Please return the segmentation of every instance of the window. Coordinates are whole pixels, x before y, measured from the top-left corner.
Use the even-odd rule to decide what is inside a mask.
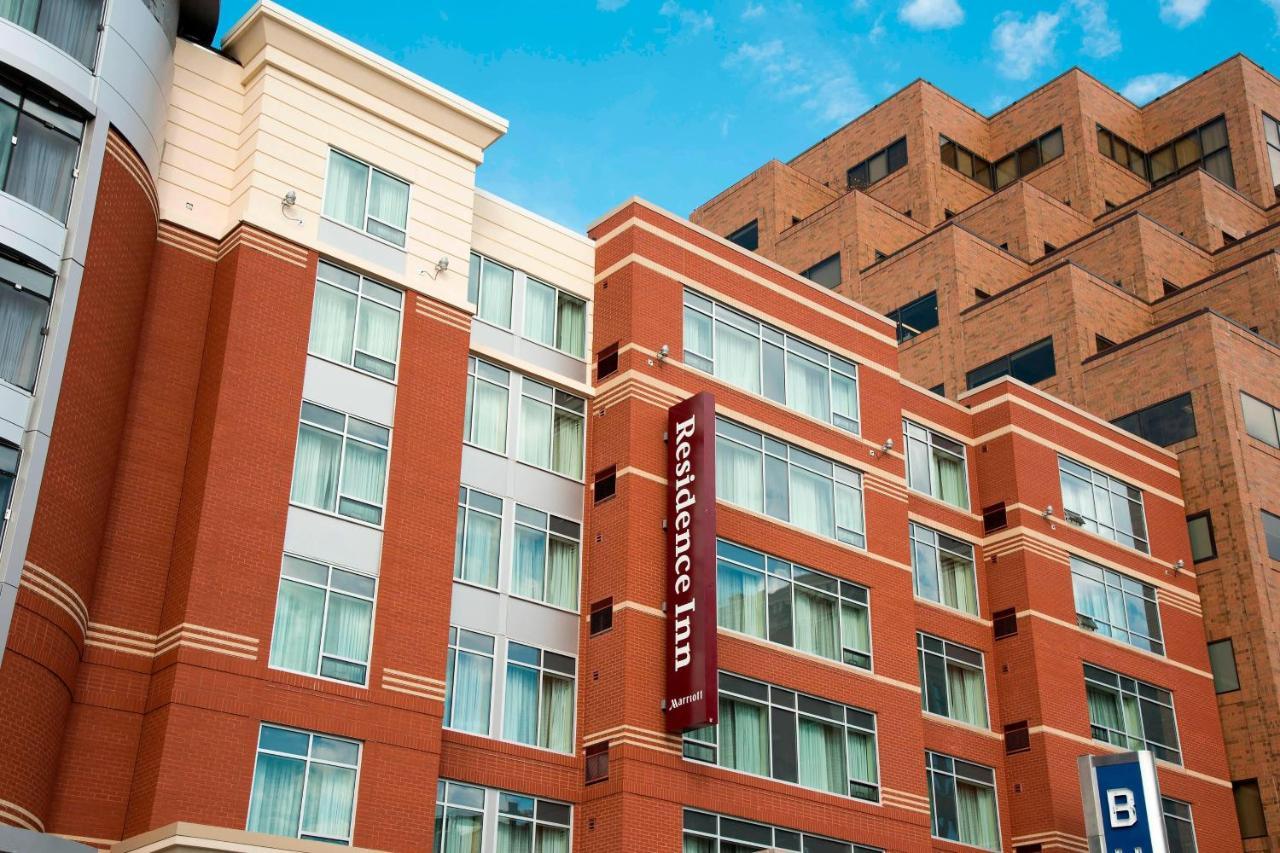
[[[509,391],[511,376],[509,371],[474,357],[469,357],[464,422],[464,442],[503,455],[507,452],[507,428]]]
[[[1172,141],[1156,148],[1148,154],[1150,180],[1154,184],[1162,182],[1193,169],[1202,168],[1216,178],[1231,187],[1235,186],[1227,128],[1224,116],[1220,116]]]
[[[402,248],[405,247],[410,188],[408,182],[331,148],[323,210],[326,217],[372,235]]]
[[[454,578],[494,589],[498,586],[503,503],[500,498],[464,486],[460,488],[456,529]]]
[[[584,455],[585,399],[526,377],[522,377],[521,412],[518,457],[520,461],[577,480],[582,480]]]
[[[828,288],[833,289],[840,285],[842,279],[840,263],[840,253],[837,252],[805,270],[800,274],[815,283]]]
[[[291,497],[294,503],[376,525],[382,524],[387,473],[390,432],[388,428],[304,401],[302,405]]]
[[[849,188],[865,188],[907,165],[908,155],[906,139],[902,137],[870,157],[849,169],[847,173],[847,184]]]
[[[1240,687],[1234,652],[1233,641],[1229,638],[1208,642],[1208,652],[1216,693],[1221,694],[1238,691]]]
[[[510,741],[537,746],[563,753],[573,753],[573,744],[576,661],[571,657],[508,640],[505,685],[503,738]]]
[[[571,805],[555,801],[470,785],[443,779],[437,785],[433,850],[443,853],[478,853],[482,849],[486,814],[496,817],[496,849],[505,853],[569,853],[571,840]],[[491,821],[490,831],[495,829]]]
[[[609,741],[604,741],[588,745],[584,749],[585,766],[584,771],[584,783],[589,784],[606,780],[609,774]]]
[[[937,838],[950,840],[990,850],[1000,850],[1000,837],[995,788],[995,774],[992,768],[936,753],[926,752],[926,765],[929,787],[932,835]]]
[[[718,495],[728,502],[796,525],[809,531],[860,547],[865,547],[861,473],[721,418],[716,419],[716,482]]]
[[[32,391],[36,382],[55,278],[50,274],[0,255],[0,380],[27,391]]]
[[[1280,410],[1241,391],[1241,400],[1243,416],[1248,435],[1280,450]]]
[[[1259,784],[1255,778],[1247,780],[1233,781],[1232,785],[1239,826],[1242,838],[1265,838],[1268,834]]]
[[[613,598],[609,597],[595,602],[591,605],[589,621],[589,635],[593,636],[610,630],[613,625]]]
[[[684,757],[843,796],[878,802],[879,793],[875,714],[723,672],[719,673],[719,724],[684,733]]]
[[[1073,556],[1070,558],[1077,622],[1080,627],[1120,641],[1140,649],[1165,654],[1155,590],[1152,586],[1115,571]]]
[[[918,659],[921,682],[922,708],[928,712],[983,728],[989,727],[983,658],[982,652],[928,634],[917,632]]]
[[[585,349],[586,301],[528,276],[525,288],[525,301],[524,336],[531,340],[559,350],[577,358],[583,358]]]
[[[353,828],[355,798],[361,747],[358,742],[263,723],[260,727],[247,830],[275,835],[350,845]]]
[[[1196,853],[1197,848],[1190,804],[1162,796],[1162,810],[1165,829],[1168,843],[1169,853]]]
[[[376,579],[358,572],[291,555],[284,554],[271,646],[270,666],[277,668],[363,685],[367,684],[376,584]]]
[[[683,815],[683,838],[682,853],[741,853],[763,849],[803,853],[883,853],[878,849],[720,815],[685,808]]]
[[[915,594],[921,597],[973,615],[979,614],[976,584],[976,572],[972,545],[911,521],[909,528],[912,547],[912,558]]]
[[[1187,517],[1188,536],[1190,540],[1193,562],[1197,563],[1216,558],[1217,554],[1211,515],[1210,511],[1206,511]]]
[[[4,192],[29,204],[64,223],[67,219],[84,125],[83,121],[65,112],[54,102],[46,100],[12,79],[0,76],[0,185]],[[93,38],[97,36],[95,20]]]
[[[1160,446],[1167,446],[1196,436],[1197,432],[1194,410],[1190,393],[1185,393],[1176,397],[1152,405],[1116,419],[1111,422],[1121,428]]]
[[[810,344],[686,289],[684,296],[684,361],[732,385],[763,396],[790,408],[854,433],[859,432],[859,408],[856,364]]]
[[[348,365],[386,379],[394,379],[396,375],[403,296],[402,292],[321,260],[319,261],[308,352],[314,355]]]
[[[1280,517],[1262,509],[1261,514],[1267,551],[1269,556],[1273,560],[1280,560]]]
[[[468,274],[468,300],[476,306],[476,318],[508,330],[511,326],[512,302],[515,270],[472,252]]]
[[[1263,112],[1263,124],[1273,186],[1280,185],[1280,122]]]
[[[1139,148],[1119,137],[1099,124],[1096,125],[1098,146],[1099,152],[1144,180],[1148,180],[1147,155]]]
[[[758,220],[753,220],[727,236],[728,240],[747,250],[754,251],[758,249],[759,239]]]
[[[1059,456],[1061,492],[1064,518],[1068,523],[1149,554],[1142,492],[1138,489],[1063,456]]]
[[[1049,337],[986,364],[968,372],[966,377],[968,389],[972,389],[1006,375],[1032,385],[1054,376],[1056,372],[1055,358],[1052,337]]]
[[[894,310],[886,316],[897,325],[897,338],[899,342],[908,340],[939,325],[937,294],[935,290]]]
[[[988,188],[992,188],[991,167],[990,162],[944,136],[940,136],[940,150],[942,163]],[[955,214],[948,209],[946,219],[952,218]]]
[[[491,709],[496,640],[493,636],[450,626],[446,672],[446,696],[442,726],[481,735],[489,735],[490,729]]]
[[[982,509],[983,530],[986,535],[1007,527],[1007,508],[1003,501],[983,508]]]
[[[939,396],[945,397],[945,384],[939,382],[939,384],[928,389],[930,392]]]
[[[0,538],[5,530],[14,484],[16,479],[20,458],[20,449],[6,443],[0,443]]]
[[[721,539],[717,543],[717,604],[718,624],[722,627],[865,669],[871,669],[871,645],[868,589]]]
[[[597,352],[597,381],[600,381],[616,372],[619,365],[619,347],[616,342]]]
[[[512,594],[573,611],[578,610],[579,553],[581,533],[580,525],[576,522],[518,504],[515,509],[514,546],[511,586]]]
[[[69,55],[88,68],[94,67],[103,9],[102,0],[26,0],[22,2],[0,4],[0,16],[33,33]]]
[[[1181,760],[1172,696],[1169,691],[1086,663],[1084,669],[1088,710],[1093,739],[1132,750],[1149,749],[1159,758],[1178,764]]]
[[[964,445],[958,442],[909,421],[904,421],[904,431],[907,445],[906,460],[908,486],[912,489],[932,496],[942,501],[967,510],[969,504]]]
[[[593,486],[593,501],[598,504],[615,496],[617,484],[617,465],[612,465],[596,473]]]
[[[1014,754],[1031,750],[1028,721],[1022,720],[1004,726],[1003,731],[1006,754]]]

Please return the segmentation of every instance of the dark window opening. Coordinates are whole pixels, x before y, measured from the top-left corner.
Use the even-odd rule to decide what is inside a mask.
[[[1006,505],[1002,502],[983,508],[982,512],[983,516],[983,521],[984,533],[990,534],[1007,526],[1007,516]]]
[[[1042,340],[969,371],[966,376],[968,390],[972,389],[1003,376],[1008,375],[1028,384],[1034,384],[1054,376],[1056,369],[1052,337]]]
[[[1104,206],[1105,212],[1111,212],[1117,210],[1119,206],[1111,201],[1109,200],[1104,200]]]
[[[619,364],[619,345],[615,342],[600,350],[597,355],[597,380],[603,379],[617,371]]]
[[[937,299],[937,292],[933,291],[898,308],[888,314],[888,318],[897,324],[897,338],[900,343],[924,332],[937,327],[939,323]]]
[[[1150,181],[1154,184],[1164,182],[1193,169],[1201,168],[1225,184],[1234,188],[1235,184],[1225,116],[1220,116],[1174,140],[1156,148],[1147,155]]]
[[[883,252],[879,250],[874,250],[874,263],[878,263],[881,262],[887,258],[887,255]]]
[[[759,245],[758,220],[752,220],[751,222],[728,235],[727,239],[745,249],[752,251],[757,250]]]
[[[833,289],[840,285],[842,278],[840,264],[840,253],[837,252],[805,270],[801,274],[815,283],[828,288]]]
[[[906,138],[902,137],[865,160],[849,169],[847,173],[847,184],[850,189],[865,188],[904,167],[908,162]]]
[[[1167,279],[1162,279],[1163,292],[1165,296],[1170,295],[1177,292],[1182,289]]]
[[[1262,509],[1261,514],[1264,530],[1264,536],[1268,555],[1273,560],[1280,560],[1280,517]]]
[[[1004,726],[1005,754],[1013,754],[1030,750],[1029,730],[1027,721],[1023,720]]]
[[[1187,517],[1187,525],[1192,554],[1194,563],[1198,563],[1217,558],[1216,543],[1210,511],[1204,511]]]
[[[1013,607],[993,613],[993,630],[994,638],[998,640],[1016,635],[1018,632],[1016,611]]]
[[[1147,154],[1140,149],[1100,125],[1096,125],[1099,152],[1144,180],[1148,180]]]
[[[611,466],[596,473],[594,481],[594,503],[599,503],[614,496],[616,492],[616,466]]]
[[[1240,685],[1232,640],[1227,638],[1208,643],[1208,651],[1216,694],[1223,694],[1240,690]]]
[[[1103,352],[1116,346],[1116,343],[1112,340],[1100,334],[1095,334],[1095,339],[1096,351],[1099,353]]]
[[[612,628],[613,620],[613,601],[612,596],[595,602],[591,605],[589,621],[589,631],[591,636],[595,636]]]
[[[945,383],[941,383],[930,388],[929,391],[939,396],[945,397]]]
[[[948,220],[953,218],[957,215],[953,210],[949,209],[944,209],[944,220]]]
[[[1113,420],[1113,424],[1160,446],[1165,446],[1197,436],[1197,430],[1192,399],[1189,392],[1176,397],[1160,402]]]
[[[1222,234],[1224,246],[1231,245],[1238,242],[1238,238],[1235,236],[1224,230]]]
[[[1045,255],[1051,254],[1057,251],[1058,247],[1048,242],[1044,242],[1043,247]]]
[[[585,782],[589,784],[607,779],[609,771],[609,745],[607,741],[590,745],[585,748]]]
[[[1256,779],[1232,781],[1232,786],[1240,831],[1243,838],[1265,838],[1268,834],[1259,785]]]
[[[985,300],[991,298],[991,294],[981,289],[975,288],[974,291],[975,297],[980,301]]]

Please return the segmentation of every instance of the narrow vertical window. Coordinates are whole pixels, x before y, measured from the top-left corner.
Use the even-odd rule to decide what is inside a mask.
[[[54,278],[51,274],[0,255],[0,380],[29,392],[34,389],[49,315],[54,283]]]
[[[505,455],[507,451],[508,404],[511,375],[509,371],[474,357],[469,357],[465,408],[464,413],[464,442],[495,453]]]
[[[476,318],[505,329],[511,328],[512,298],[514,283],[514,270],[473,252],[470,257],[468,288],[468,300],[477,306]]]
[[[495,637],[451,626],[449,630],[449,644],[446,665],[446,693],[443,726],[461,731],[488,736],[490,729],[495,653]]]
[[[494,589],[498,585],[503,503],[502,499],[464,486],[460,488],[456,532],[454,578]]]
[[[54,104],[43,100],[9,78],[0,76],[0,185],[4,192],[29,204],[63,223],[67,220],[85,122],[64,112]]]
[[[1000,850],[1000,837],[995,788],[995,773],[992,768],[936,753],[927,752],[926,759],[933,836],[995,851]]]
[[[247,829],[254,832],[349,845],[353,830],[356,784],[361,748],[358,742],[263,723],[260,729]]]

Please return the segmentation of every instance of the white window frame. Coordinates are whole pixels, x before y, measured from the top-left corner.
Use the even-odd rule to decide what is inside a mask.
[[[585,482],[586,459],[585,454],[587,419],[587,402],[585,398],[552,384],[520,373],[520,390],[517,400],[516,421],[518,425],[515,458],[519,463],[544,471],[573,482]],[[550,465],[546,467],[525,459],[520,452],[520,445],[524,438],[524,402],[526,398],[549,407],[551,411],[550,425],[546,437],[550,459]],[[579,418],[582,423],[582,440],[578,449],[581,475],[577,477],[555,470],[555,417],[558,410]],[[582,411],[578,412],[560,403],[558,398],[560,394],[582,402]],[[544,387],[551,392],[550,399],[543,399],[525,390],[528,385]],[[512,422],[509,416],[508,423]]]
[[[521,329],[521,337],[539,346],[545,347],[579,360],[585,360],[588,334],[587,323],[589,301],[564,289],[525,273],[525,291],[522,308]],[[553,320],[552,341],[547,343],[528,336],[528,314],[530,302],[527,294],[531,284],[547,287],[553,291],[555,296],[555,308]],[[576,353],[558,346],[556,342],[559,338],[560,326],[559,306],[561,298],[583,303],[583,331],[580,346],[581,352]]]
[[[279,608],[280,593],[286,580],[314,588],[323,589],[325,593],[325,601],[321,619],[321,631],[317,656],[316,672],[311,673],[276,665],[270,663],[270,651],[274,649],[275,632],[274,617],[271,641],[268,654],[268,664],[269,668],[344,685],[367,688],[369,683],[373,650],[373,640],[377,622],[377,610],[378,576],[348,567],[286,551],[283,557],[291,557],[325,567],[328,571],[326,585],[322,587],[315,582],[293,576],[285,576],[283,558],[277,589],[276,612]],[[371,604],[368,645],[369,649],[369,660],[363,661],[341,658],[335,655],[325,655],[324,643],[328,628],[329,605],[334,591],[332,578],[334,570],[345,572],[371,580],[374,585],[373,596],[367,596],[347,590],[338,590],[339,594],[367,601]],[[365,678],[361,683],[327,676],[320,673],[325,656],[339,661],[365,666]]]
[[[476,266],[477,273],[476,286],[476,298],[474,302],[476,307],[475,320],[505,331],[514,332],[515,321],[516,283],[518,270],[511,266],[495,260],[472,249],[469,255],[469,263]],[[511,292],[507,310],[509,317],[508,326],[493,320],[480,315],[481,295],[484,285],[483,267],[487,264],[495,265],[511,272],[512,276]],[[523,314],[520,319],[522,333],[524,320]]]
[[[574,804],[547,797],[543,797],[444,778],[439,778],[437,785],[435,803],[437,811],[442,811],[443,822],[447,825],[449,808],[479,816],[481,820],[481,853],[495,853],[497,848],[498,826],[504,816],[501,807],[502,798],[506,796],[534,800],[534,817],[526,821],[534,826],[531,853],[538,850],[539,828],[546,827],[567,830],[570,851],[574,849],[573,819],[574,815]],[[453,788],[464,789],[469,792],[480,794],[482,804],[479,808],[449,802],[449,796]],[[537,817],[542,803],[567,808],[569,822],[565,823]],[[433,851],[439,840],[433,825]]]
[[[980,616],[982,611],[982,590],[978,579],[975,547],[971,542],[935,529],[919,522],[909,521],[909,538],[912,549],[913,594],[921,599],[935,603],[950,610],[975,616]],[[943,546],[942,538],[959,543],[968,548],[967,558],[973,574],[975,596],[975,609],[971,611],[949,605],[942,599],[941,562],[941,552],[959,556],[965,556],[953,548]],[[915,544],[920,544],[934,552],[935,571],[937,576],[934,582],[940,594],[937,600],[921,593],[919,578],[921,567],[917,565],[915,557]]]
[[[389,481],[393,431],[390,427],[303,399],[299,415],[299,431],[304,423],[311,427],[342,437],[342,452],[340,457],[334,508],[330,510],[299,502],[292,497],[292,481],[291,486],[290,505],[380,530],[385,527],[387,488]],[[344,495],[342,487],[347,457],[347,442],[352,441],[371,447],[381,447],[376,443],[351,435],[349,430],[352,419],[388,431],[387,445],[381,448],[386,454],[386,462],[382,487],[382,500],[378,505],[353,496],[347,499],[359,504],[377,507],[380,513],[380,522],[374,523],[341,513],[340,509]],[[344,417],[344,429],[341,434],[331,427],[312,421],[304,420],[305,406],[314,406]],[[295,471],[297,466],[295,445]]]
[[[380,381],[396,386],[399,376],[400,357],[403,346],[403,307],[405,291],[368,276],[358,273],[332,261],[321,258],[317,264],[316,287],[322,283],[355,295],[356,301],[350,361],[338,361],[328,356],[312,351],[308,340],[308,355],[327,362],[351,369]],[[360,350],[357,341],[359,333],[361,311],[366,300],[396,311],[398,328],[396,354],[391,363],[393,375],[387,378],[354,363],[356,355],[361,354],[382,361],[378,357]],[[323,277],[325,266],[333,267],[356,276],[359,281],[359,290],[353,291],[338,281]],[[365,293],[364,286],[366,282],[398,292],[401,297],[400,305],[394,305]],[[314,307],[310,324],[315,324]]]
[[[903,455],[905,461],[907,485],[911,490],[921,494],[926,494],[936,500],[965,511],[969,511],[971,503],[967,461],[968,449],[964,442],[907,419],[903,420],[903,432],[906,445]],[[929,483],[929,489],[926,493],[912,486],[910,447],[913,442],[923,444],[927,449],[930,459],[939,454],[960,460],[964,482],[963,504],[958,504],[945,500],[941,495],[941,488],[934,474],[932,464],[927,472]],[[941,446],[934,440],[938,438],[957,444],[961,449],[960,454]]]
[[[471,401],[471,405],[465,409],[465,418],[463,443],[486,453],[491,453],[506,457],[510,454],[512,431],[511,427],[512,387],[512,376],[518,373],[471,354],[468,358],[467,387],[467,395]],[[474,386],[481,381],[492,386],[505,388],[507,397],[504,412],[505,421],[503,446],[500,450],[482,446],[474,442],[474,419],[476,415]],[[506,375],[506,386],[501,385],[496,375],[492,378],[480,375],[482,364],[486,370],[501,372]]]
[[[326,164],[324,196],[321,201],[321,217],[342,227],[354,230],[400,251],[407,251],[407,239],[408,227],[412,205],[412,182],[391,172],[376,166],[366,160],[338,147],[330,145]],[[367,170],[362,223],[358,226],[343,222],[325,213],[329,190],[328,179],[332,157],[336,154],[365,166]],[[382,220],[374,216],[369,212],[372,178],[374,172],[378,172],[385,177],[406,185],[406,220],[403,227]],[[370,219],[389,228],[400,231],[405,237],[405,242],[400,244],[372,232],[367,228]]]
[[[453,723],[453,713],[452,692],[456,685],[446,678],[444,703],[447,711],[442,717],[442,728],[483,737],[491,737],[494,725],[496,685],[500,659],[498,637],[483,631],[477,631],[450,624],[449,629],[449,639],[447,649],[447,672],[449,663],[453,664],[452,671],[456,674],[457,670],[456,657],[462,653],[488,658],[491,663],[489,691],[489,711],[484,732],[474,732],[455,727]],[[492,642],[492,651],[486,652],[463,646],[461,634],[465,631],[474,636],[486,638]]]
[[[1168,796],[1161,796],[1161,810],[1162,818],[1165,823],[1172,820],[1186,824],[1190,831],[1191,845],[1191,853],[1198,853],[1198,840],[1196,835],[1193,808],[1191,803]],[[1185,807],[1187,811],[1187,817],[1184,818],[1180,815],[1173,815],[1167,810],[1170,803]]]
[[[1062,503],[1063,518],[1073,526],[1145,554],[1150,554],[1150,532],[1146,517],[1144,491],[1139,488],[1065,455],[1058,454],[1059,481]],[[1113,496],[1137,505],[1140,509],[1143,526],[1142,535],[1135,533],[1132,537],[1136,544],[1130,544],[1122,540],[1113,519],[1111,525],[1105,525],[1097,517],[1097,489],[1105,490],[1109,498]],[[1074,465],[1088,470],[1091,476],[1089,484],[1092,509],[1092,517],[1066,507],[1066,489],[1063,485],[1063,479],[1069,476],[1082,481],[1081,475],[1068,469],[1067,465]],[[1131,489],[1138,494],[1136,502],[1125,494],[1115,491],[1117,487],[1121,489]],[[1086,526],[1091,523],[1098,530],[1092,531]],[[1110,506],[1107,514],[1112,514]]]
[[[809,848],[804,844],[805,840],[812,839],[822,842],[824,846],[839,845],[844,848],[840,853],[884,853],[883,849],[853,842],[849,842],[815,834],[717,813],[698,808],[685,807],[682,811],[681,837],[691,837],[715,842],[717,852],[722,841],[739,846],[760,843],[725,834],[721,821],[728,820],[738,824],[748,824],[758,830],[767,831],[772,837],[772,844],[768,849],[798,853]],[[692,813],[716,820],[717,828],[713,834],[705,830],[687,827],[687,816]]]
[[[343,839],[332,839],[348,846],[352,845],[357,818],[364,742],[354,739],[265,721],[260,723],[258,738],[255,742],[253,776],[250,789],[250,800],[245,819],[246,831],[249,827],[249,818],[252,812],[252,792],[256,789],[258,755],[263,753],[303,761],[305,765],[301,800],[299,805],[298,830],[293,836],[276,836],[324,842],[320,837],[304,838],[302,834],[302,822],[305,817],[310,768],[312,763],[355,770],[355,779],[353,784],[351,814],[351,834]],[[263,727],[308,735],[308,750],[306,756],[264,749],[259,744]],[[355,766],[334,761],[313,758],[311,754],[314,740],[318,736],[332,740],[354,744],[358,752]]]
[[[513,520],[513,530],[511,540],[511,555],[508,586],[509,593],[513,598],[538,604],[564,612],[576,614],[580,613],[582,589],[582,564],[583,554],[582,523],[569,518],[516,501]],[[518,531],[514,528],[521,528],[542,534],[544,543],[543,598],[534,598],[514,592],[515,558]],[[550,602],[546,597],[546,586],[548,577],[547,566],[550,560],[550,539],[557,539],[574,543],[577,547],[576,575],[575,588],[577,592],[575,605],[570,608]],[[546,525],[540,528],[531,523],[520,519],[520,509],[541,514],[546,517]],[[551,529],[554,520],[562,523],[575,525],[578,529],[577,538]]]
[[[453,582],[491,591],[500,589],[502,576],[502,547],[505,523],[504,519],[506,502],[503,498],[480,489],[461,484],[459,490],[458,509],[462,511],[463,518],[459,530],[461,537],[455,544],[455,554]],[[499,534],[498,546],[499,552],[494,585],[490,586],[463,577],[459,574],[465,561],[467,552],[467,541],[466,533],[470,526],[471,517],[474,513],[497,519]],[[497,512],[471,504],[471,497],[473,493],[485,498],[498,501],[501,506]]]
[[[1077,622],[1083,630],[1103,636],[1140,650],[1163,656],[1167,653],[1156,588],[1143,580],[1071,554],[1070,559],[1074,603],[1076,608]],[[1107,621],[1101,623],[1107,630],[1091,629],[1080,623],[1085,617],[1097,623],[1097,619],[1082,612],[1075,582],[1076,577],[1103,585],[1107,606],[1108,619],[1111,615],[1111,598],[1112,592],[1119,596],[1125,624],[1117,626]],[[1142,634],[1128,627],[1128,613],[1127,600],[1132,596],[1154,605],[1156,620],[1154,636]],[[1127,638],[1136,634],[1159,647],[1144,649]],[[1100,573],[1101,579],[1089,577],[1084,570],[1086,566]],[[1127,588],[1125,584],[1134,584],[1142,588],[1143,594],[1139,595]]]
[[[682,359],[684,363],[712,376],[722,383],[760,397],[809,418],[815,417],[788,402],[787,359],[793,356],[809,362],[827,372],[827,397],[829,410],[822,421],[845,432],[860,436],[862,411],[860,377],[857,363],[820,346],[815,345],[749,316],[687,286],[684,290],[682,318],[691,311],[703,317],[711,326],[711,354],[699,353],[689,348],[689,341],[684,341]],[[716,372],[716,344],[720,322],[756,338],[758,342],[758,390],[746,389]],[[768,345],[782,352],[783,400],[778,400],[765,393],[764,349]],[[853,381],[855,405],[854,417],[834,412],[833,372]],[[826,364],[822,363],[819,354],[825,356]],[[842,418],[850,424],[838,423]]]

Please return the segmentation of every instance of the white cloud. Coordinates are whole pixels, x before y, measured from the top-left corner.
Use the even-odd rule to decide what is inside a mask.
[[[1276,17],[1277,21],[1277,28],[1280,29],[1280,0],[1263,0],[1264,4],[1268,6]]]
[[[1082,49],[1086,55],[1097,58],[1102,58],[1120,51],[1121,39],[1119,31],[1109,17],[1106,0],[1074,0],[1074,6],[1079,18],[1079,23],[1084,33]]]
[[[887,31],[883,23],[883,15],[879,15],[876,19],[872,27],[867,34],[867,41],[871,44],[877,44],[885,35]]]
[[[848,62],[840,52],[831,50],[821,38],[801,27],[799,32],[787,32],[787,40],[775,38],[759,43],[743,43],[723,60],[723,67],[737,71],[764,84],[773,98],[797,103],[805,110],[826,123],[843,123],[851,119],[866,107],[864,95]]]
[[[1136,104],[1142,105],[1163,94],[1189,79],[1183,75],[1161,72],[1157,72],[1132,78],[1121,90],[1122,95]]]
[[[964,12],[955,0],[907,0],[899,9],[898,18],[917,30],[945,29],[957,26],[964,21]]]
[[[596,0],[596,7],[599,11],[610,12],[618,11],[629,3],[629,0]]]
[[[705,10],[687,9],[674,0],[665,0],[659,10],[660,15],[678,21],[681,27],[694,34],[714,28],[714,18]]]
[[[762,3],[757,3],[747,2],[747,3],[741,15],[742,19],[747,20],[759,18],[765,15],[766,9]]]
[[[1012,79],[1027,79],[1041,66],[1051,61],[1061,16],[1041,11],[1025,22],[1017,12],[1006,12],[997,17],[991,40],[992,47],[998,55],[1000,73]]]
[[[1210,0],[1160,0],[1160,17],[1165,23],[1181,29],[1198,20],[1203,16]]]

